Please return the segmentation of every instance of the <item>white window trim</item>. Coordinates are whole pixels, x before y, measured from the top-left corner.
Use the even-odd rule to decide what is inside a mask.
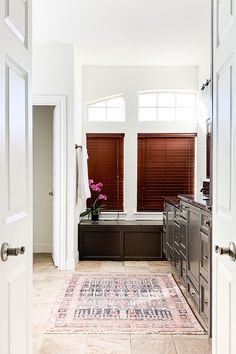
[[[157,90],[152,90],[138,91],[138,121],[142,123],[151,122],[165,122],[163,123],[170,122],[181,122],[181,120],[176,120],[176,110],[178,108],[186,108],[186,109],[190,108],[194,108],[195,113],[194,115],[194,119],[190,121],[197,121],[197,107],[198,91],[194,90],[183,90],[163,89],[159,89]],[[195,102],[194,107],[177,106],[176,103],[176,94],[182,94],[191,94],[195,95]],[[171,107],[167,106],[158,106],[158,94],[162,94],[160,93],[171,93],[175,94],[175,106]],[[158,109],[161,108],[171,108],[175,110],[175,119],[173,120],[166,121],[160,120],[158,118]],[[140,95],[144,95],[147,94],[156,94],[156,103],[157,105],[155,107],[151,106],[140,106],[139,103],[139,99]],[[154,120],[140,120],[140,108],[152,108],[156,110],[156,119]]]
[[[101,122],[106,123],[122,123],[126,122],[126,102],[125,97],[126,97],[125,93],[120,93],[122,94],[111,95],[113,96],[107,96],[87,103],[87,120],[88,122],[99,123]],[[103,107],[93,107],[98,109],[100,108],[106,110],[106,119],[104,120],[97,121],[93,120],[89,120],[89,109],[92,108],[94,108],[90,106],[101,102],[105,102],[105,106]],[[107,120],[107,111],[110,107],[112,109],[114,108],[123,109],[123,120],[119,120],[115,121]],[[112,106],[107,107],[107,101],[114,99],[116,98],[123,98],[124,102],[124,107]]]
[[[134,212],[135,220],[140,221],[151,220],[160,221],[160,225],[162,225],[163,221],[163,212]]]
[[[122,211],[118,212],[118,211],[107,212],[103,211],[105,212],[101,212],[100,217],[101,220],[126,220],[127,211],[126,213],[126,211]]]

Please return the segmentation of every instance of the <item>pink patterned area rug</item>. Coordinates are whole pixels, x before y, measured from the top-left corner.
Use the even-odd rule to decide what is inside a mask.
[[[195,317],[171,274],[163,274],[147,273],[149,274],[125,273],[74,273],[65,283],[57,299],[48,324],[47,333],[149,333],[172,334],[203,334],[204,331]]]

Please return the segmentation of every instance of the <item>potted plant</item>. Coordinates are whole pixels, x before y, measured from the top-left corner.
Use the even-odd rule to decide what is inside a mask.
[[[107,200],[107,196],[103,194],[101,194],[101,192],[103,185],[104,184],[100,182],[96,183],[91,178],[89,181],[89,185],[91,192],[91,197],[93,201],[92,206],[85,211],[80,214],[80,218],[81,217],[89,216],[91,213],[91,220],[94,221],[98,221],[99,219],[99,215],[104,204],[101,204],[101,202]]]

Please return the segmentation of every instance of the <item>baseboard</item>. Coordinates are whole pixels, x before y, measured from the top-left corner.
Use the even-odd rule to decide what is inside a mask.
[[[66,262],[66,270],[70,271],[74,271],[75,270],[79,260],[79,254],[77,251],[74,257],[74,259],[67,259]]]
[[[37,245],[33,245],[33,252],[36,253],[52,253],[52,245],[50,244],[37,244],[39,245],[35,244]]]

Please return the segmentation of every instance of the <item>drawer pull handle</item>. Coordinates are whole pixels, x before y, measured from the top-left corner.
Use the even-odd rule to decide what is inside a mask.
[[[191,295],[194,297],[196,297],[196,293],[192,292]]]

